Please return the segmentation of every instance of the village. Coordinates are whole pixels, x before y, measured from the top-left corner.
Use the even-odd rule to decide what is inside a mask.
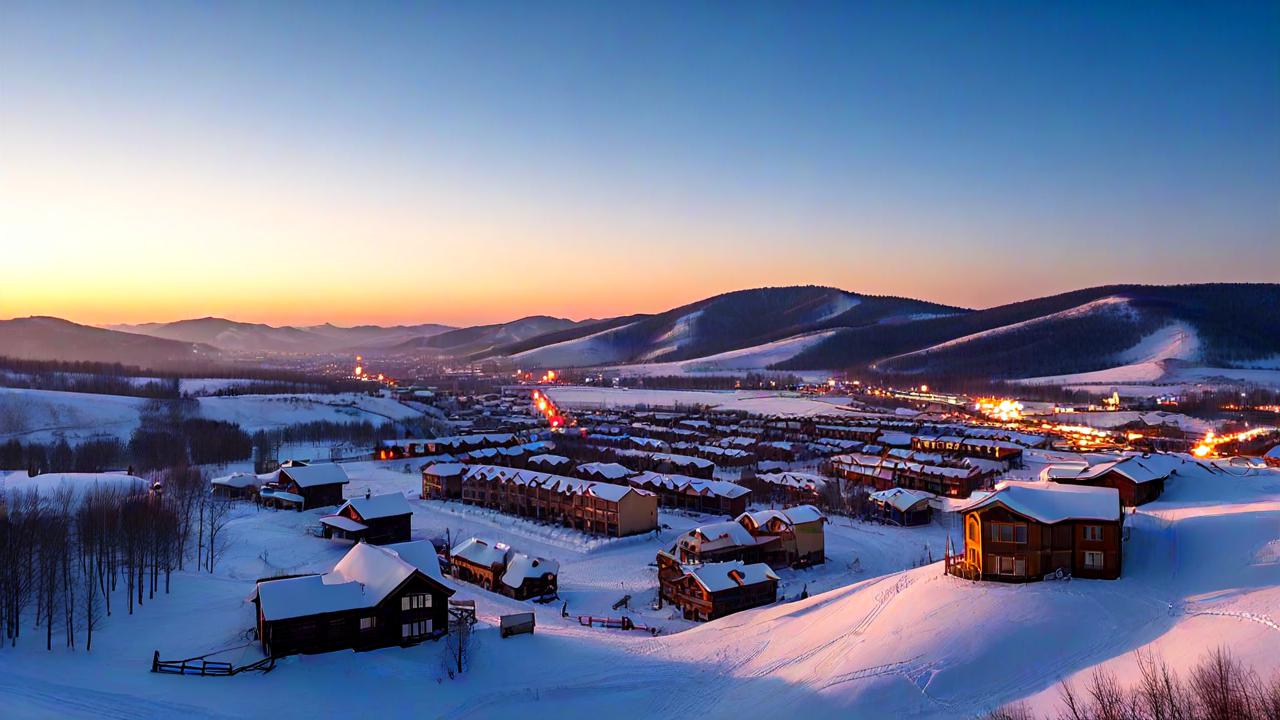
[[[1147,576],[1150,555],[1172,552],[1165,535],[1146,536],[1135,552],[1132,538],[1152,521],[1142,512],[1174,488],[1200,496],[1206,484],[1280,478],[1275,452],[1251,458],[1220,456],[1225,443],[1244,439],[1207,432],[1184,416],[1147,414],[1108,430],[1029,417],[992,416],[990,402],[961,407],[934,393],[909,397],[755,394],[747,411],[692,404],[709,393],[628,393],[553,383],[511,384],[485,395],[404,389],[448,415],[453,435],[377,441],[361,458],[332,463],[324,453],[290,457],[266,474],[240,470],[210,478],[207,492],[228,511],[213,575],[178,581],[178,604],[153,603],[147,613],[206,606],[213,577],[218,620],[196,633],[141,635],[111,652],[157,675],[263,675],[305,673],[315,657],[336,668],[370,651],[428,653],[443,679],[527,663],[520,634],[634,649],[646,638],[684,637],[697,629],[886,581],[855,634],[874,633],[877,615],[920,578],[949,579],[951,594],[1096,581],[1103,597],[1122,592],[1128,575]],[[10,491],[27,484],[45,494],[70,481],[84,487],[129,476],[106,475],[7,477]],[[1190,452],[1160,452],[1150,442],[1176,436]],[[136,492],[158,496],[166,488],[134,478]],[[1251,448],[1275,436],[1250,432]]]

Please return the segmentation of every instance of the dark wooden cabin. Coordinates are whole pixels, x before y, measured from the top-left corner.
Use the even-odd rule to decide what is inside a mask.
[[[1069,468],[1046,468],[1051,480],[1061,483],[1113,488],[1118,491],[1122,505],[1126,507],[1134,507],[1156,500],[1163,492],[1165,484],[1171,473],[1149,460],[1137,456],[1098,464],[1076,471]]]
[[[350,499],[332,515],[321,518],[324,536],[328,538],[335,537],[368,542],[372,544],[382,544],[406,542],[410,540],[412,509],[402,493],[396,492],[381,495]]]
[[[681,608],[684,617],[689,620],[710,621],[733,613],[777,602],[778,577],[769,566],[763,563],[748,564],[736,561],[709,563],[698,565],[683,565],[669,555],[661,552],[658,557],[659,571],[659,599]]]
[[[275,486],[278,490],[302,497],[302,510],[341,504],[343,500],[343,486],[350,482],[342,466],[332,463],[311,465],[294,464],[280,468]]]
[[[350,649],[362,650],[397,645],[408,645],[445,635],[448,627],[448,600],[455,592],[442,578],[435,550],[427,541],[377,547],[364,543],[356,544],[328,574],[259,580],[251,599],[255,605],[258,637],[264,653],[272,657]]]
[[[888,524],[903,526],[925,525],[932,521],[932,508],[930,504],[933,496],[925,492],[902,488],[894,488],[870,494],[869,498],[872,504],[874,514],[879,520]]]
[[[466,467],[461,463],[451,462],[449,463],[433,463],[422,467],[422,498],[437,499],[462,499],[462,477]]]

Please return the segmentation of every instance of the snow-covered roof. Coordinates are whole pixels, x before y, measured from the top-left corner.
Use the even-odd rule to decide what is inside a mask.
[[[216,485],[233,488],[241,489],[251,487],[260,487],[263,483],[263,479],[258,476],[251,473],[240,472],[236,472],[226,476],[215,478],[210,481],[212,485]]]
[[[697,548],[702,551],[710,551],[730,547],[747,546],[756,544],[756,539],[743,525],[735,521],[722,521],[701,526],[691,529],[676,542],[687,547]]]
[[[341,582],[334,584],[326,582],[324,575],[311,575],[301,577],[260,581],[257,586],[256,593],[264,618],[269,621],[351,610],[368,606],[361,586],[357,583]]]
[[[751,493],[748,488],[729,481],[700,479],[678,474],[663,474],[650,471],[646,471],[630,479],[631,483],[645,484],[677,491],[730,498],[735,498]]]
[[[557,465],[561,465],[572,462],[571,458],[558,455],[544,453],[533,456],[527,459],[529,463],[537,463]]]
[[[652,492],[628,486],[569,477],[531,470],[519,470],[503,466],[483,465],[467,466],[466,477],[477,476],[490,480],[497,479],[518,484],[539,487],[566,494],[590,495],[613,501],[619,501],[632,492],[640,496],[653,496]]]
[[[959,509],[964,513],[984,508],[996,503],[1002,504],[1012,511],[1046,524],[1051,524],[1070,519],[1115,521],[1121,519],[1121,509],[1118,490],[1112,488],[1039,482],[1005,481],[997,484],[995,493]]]
[[[746,564],[740,561],[725,561],[685,567],[687,574],[692,577],[709,592],[718,592],[741,586],[752,585],[772,580],[777,581],[778,577],[766,563]]]
[[[367,497],[351,498],[342,506],[338,510],[339,515],[346,506],[351,506],[362,519],[369,520],[412,514],[412,508],[401,491]]]
[[[360,532],[368,529],[367,525],[342,515],[328,515],[320,518],[320,523],[332,527],[348,532]]]
[[[770,521],[775,519],[788,526],[810,522],[825,520],[825,515],[813,505],[806,504],[783,509],[769,509],[742,513],[736,520],[741,523],[744,518],[748,518],[757,527],[764,527]]]
[[[345,484],[349,481],[344,469],[340,465],[333,463],[324,463],[324,464],[293,466],[280,469],[280,473],[288,476],[300,487],[305,488],[333,484]]]
[[[424,467],[422,472],[438,477],[444,477],[456,475],[460,475],[465,469],[465,464],[454,462],[437,462]]]
[[[702,468],[714,467],[714,462],[706,459],[693,456],[665,453],[653,453],[652,456],[655,460],[671,462],[676,465],[690,465]]]
[[[1078,473],[1075,479],[1084,480],[1090,480],[1101,476],[1111,471],[1118,472],[1138,484],[1159,480],[1167,479],[1170,474],[1169,470],[1160,468],[1154,463],[1144,462],[1143,458],[1134,456],[1114,461],[1101,463],[1087,468]]]
[[[525,579],[540,578],[549,573],[555,575],[559,570],[559,563],[555,560],[533,557],[524,553],[512,553],[507,565],[507,569],[500,580],[509,587],[519,587]]]
[[[625,478],[632,474],[633,471],[618,463],[592,462],[578,465],[577,470],[583,473],[596,475],[613,480],[617,480]]]
[[[811,473],[795,472],[781,472],[779,473],[761,473],[756,476],[758,480],[770,484],[818,492],[824,489],[829,479],[823,476]]]
[[[454,557],[458,557],[478,565],[487,566],[504,563],[508,548],[504,545],[494,544],[479,538],[473,537],[464,541],[452,549],[450,554]]]
[[[412,565],[424,574],[445,586],[450,588],[441,571],[439,556],[431,542],[427,540],[413,541],[383,545],[383,549],[396,553],[400,559]]]
[[[404,559],[390,547],[380,547],[361,542],[352,547],[329,573],[276,580],[265,580],[258,583],[256,592],[264,617],[269,621],[373,607],[381,602],[419,568]],[[434,575],[423,572],[439,582],[438,566]]]
[[[905,512],[918,503],[928,501],[934,497],[931,493],[905,488],[897,487],[876,492],[870,495],[871,499],[888,504],[900,511]]]

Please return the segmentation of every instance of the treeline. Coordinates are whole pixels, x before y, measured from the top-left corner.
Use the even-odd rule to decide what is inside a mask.
[[[286,443],[319,442],[340,442],[348,444],[373,446],[378,441],[398,438],[396,423],[388,422],[376,425],[369,421],[338,422],[328,421],[313,421],[269,430],[260,430],[254,433],[251,440],[253,455],[255,459],[255,473],[268,472],[275,469],[279,448]]]
[[[1061,709],[1054,715],[1038,715],[1024,703],[1017,703],[982,715],[983,720],[1136,720],[1274,720],[1280,717],[1280,673],[1265,679],[1236,659],[1223,647],[1211,652],[1184,678],[1161,659],[1144,652],[1136,653],[1140,676],[1135,685],[1123,686],[1114,673],[1100,669],[1093,671],[1083,692],[1063,680],[1059,689]]]
[[[151,369],[117,363],[20,359],[0,356],[0,386],[19,388],[166,399],[183,397],[180,380],[185,379],[227,379],[253,381],[217,389],[205,394],[224,396],[247,394],[277,394],[306,392],[327,393],[360,392],[367,390],[367,384],[347,378],[313,376],[302,372],[278,369],[202,364],[182,371]]]
[[[735,376],[727,375],[722,376],[692,375],[637,377],[623,377],[618,379],[618,385],[623,387],[682,390],[781,389],[793,389],[804,383],[799,376],[791,374],[771,373],[749,373],[744,375]]]
[[[100,482],[84,488],[65,484],[46,494],[33,487],[0,495],[0,626],[9,645],[15,646],[26,624],[44,635],[46,648],[51,650],[57,633],[66,647],[75,649],[82,638],[85,651],[91,650],[93,632],[103,618],[119,611],[122,601],[128,615],[170,588],[172,572],[192,560],[198,568],[212,572],[225,545],[223,530],[230,516],[230,502],[211,497],[201,472],[179,467],[157,475],[155,487]]]
[[[99,438],[72,445],[64,439],[52,444],[22,443],[15,439],[0,445],[0,470],[25,470],[30,474],[81,472],[102,472],[121,469],[127,466],[145,471],[178,465],[220,464],[250,459],[253,447],[251,436],[234,423],[189,417],[167,427],[145,426],[135,430],[127,444],[115,438]]]

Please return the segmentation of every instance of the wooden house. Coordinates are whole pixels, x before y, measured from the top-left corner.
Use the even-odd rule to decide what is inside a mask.
[[[1121,504],[1127,507],[1132,507],[1153,501],[1161,495],[1171,472],[1168,468],[1141,456],[1133,456],[1089,466],[1048,466],[1042,473],[1042,479],[1062,483],[1114,488],[1119,492]]]
[[[461,463],[453,462],[439,462],[426,465],[422,467],[422,486],[421,497],[429,499],[460,499],[462,495],[462,476],[465,471],[466,466]]]
[[[300,509],[304,510],[343,503],[343,486],[349,482],[347,475],[340,465],[333,463],[307,465],[294,463],[280,468],[272,488],[274,495],[286,494],[301,498]]]
[[[658,526],[657,497],[654,493],[633,487],[489,465],[469,466],[462,477],[462,502],[490,508],[513,515],[557,523],[592,534],[623,536],[654,531]]]
[[[749,486],[761,502],[768,501],[786,505],[812,504],[817,505],[825,504],[827,498],[828,484],[835,480],[814,473],[796,472],[762,472],[744,480],[744,484]]]
[[[412,509],[402,493],[395,492],[374,496],[367,494],[361,498],[350,499],[333,514],[320,519],[324,536],[328,538],[335,537],[367,542],[375,545],[410,541]]]
[[[686,619],[704,621],[713,620],[730,614],[776,602],[779,577],[764,563],[746,563],[735,561],[708,563],[697,565],[683,565],[667,554],[659,554],[659,597],[664,601],[680,607]]]
[[[932,509],[930,503],[934,496],[927,492],[902,488],[892,488],[892,489],[871,493],[869,497],[872,505],[874,515],[883,522],[894,525],[905,526],[927,525],[932,519]]]
[[[827,520],[826,516],[813,505],[802,505],[778,510],[773,509],[742,513],[737,519],[758,541],[762,538],[769,538],[777,541],[764,546],[764,561],[776,567],[782,566],[805,567],[825,562],[825,545],[824,524]]]
[[[740,523],[735,520],[708,524],[691,529],[677,538],[670,554],[682,563],[699,563],[732,560],[747,562],[758,562],[764,559],[765,546],[775,542],[772,536],[756,536]]]
[[[654,493],[658,496],[660,505],[706,513],[735,517],[745,511],[750,500],[751,490],[743,485],[721,480],[708,480],[681,475],[656,473],[648,471],[627,479],[631,485]]]
[[[964,554],[947,559],[948,572],[969,577],[1010,582],[1037,581],[1059,570],[1081,578],[1114,579],[1121,575],[1123,514],[1118,491],[1113,488],[1045,483],[1005,481],[992,494],[961,509],[964,520]]]
[[[556,595],[558,587],[558,574],[559,566],[556,561],[532,556],[516,551],[508,546],[473,537],[453,548],[450,555],[451,571],[455,578],[519,600]]]
[[[407,645],[442,636],[448,628],[448,601],[455,591],[444,581],[433,546],[424,541],[379,547],[358,542],[329,573],[259,580],[250,599],[255,604],[257,633],[264,653],[272,657],[348,649],[369,649],[394,645]]]

